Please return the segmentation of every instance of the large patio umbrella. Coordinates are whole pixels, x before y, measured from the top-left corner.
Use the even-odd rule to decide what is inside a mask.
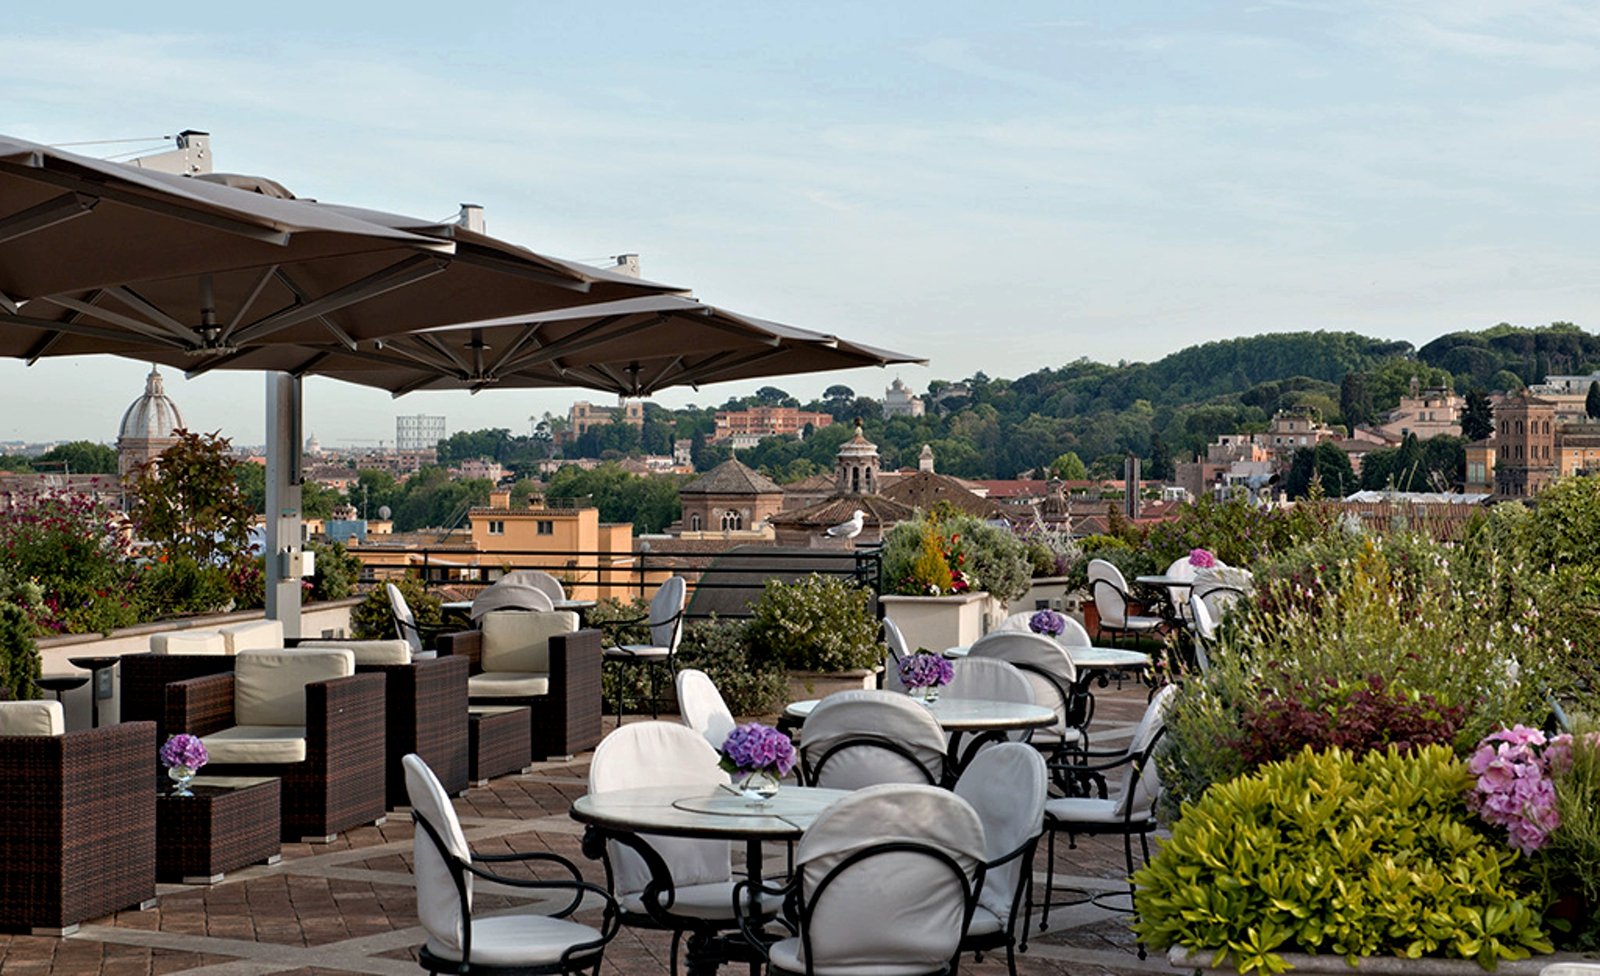
[[[581,387],[632,397],[648,396],[666,387],[871,366],[926,362],[916,357],[850,342],[832,336],[756,318],[680,296],[660,295],[421,330],[361,343],[354,350],[332,342],[266,345],[187,364],[191,376],[217,369],[279,370],[296,376],[317,375],[387,390],[397,396],[420,390]],[[168,356],[165,360],[182,368],[186,363]]]
[[[451,241],[332,209],[319,209],[207,182],[84,157],[0,135],[0,311],[15,313],[23,300],[98,286],[226,268],[271,265],[280,261],[403,247],[448,255],[456,249]]]

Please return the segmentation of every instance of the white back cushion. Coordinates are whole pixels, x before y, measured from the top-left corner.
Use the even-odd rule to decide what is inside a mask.
[[[399,639],[375,640],[320,639],[301,641],[299,645],[300,649],[343,649],[351,651],[356,665],[411,664],[413,659],[411,644],[407,641]]]
[[[177,655],[184,654],[210,654],[221,655],[230,653],[224,636],[216,631],[172,631],[153,634],[150,638],[150,649],[152,653]]]
[[[1048,786],[1048,772],[1043,758],[1037,750],[1025,744],[1008,742],[985,749],[968,766],[954,786],[954,792],[973,807],[984,827],[986,858],[992,861],[1011,853],[1042,833]],[[978,902],[1001,919],[1008,918],[1022,870],[1031,865],[1019,858],[988,871]]]
[[[49,700],[0,702],[0,735],[11,736],[58,736],[64,734],[64,709],[59,701]]]
[[[459,953],[461,948],[463,908],[450,870],[437,845],[422,826],[417,825],[414,838],[414,869],[416,877],[418,917],[431,937]],[[415,814],[433,827],[439,833],[449,855],[462,861],[470,861],[470,851],[452,804],[433,772],[419,756],[411,753],[402,759],[408,795]],[[465,876],[466,894],[466,912],[470,914],[475,878],[469,873]]]
[[[549,669],[548,641],[552,636],[575,632],[578,628],[578,616],[571,612],[532,612],[500,610],[487,613],[480,620],[482,638],[481,669],[487,672],[516,672],[547,673]]]
[[[348,649],[307,650],[247,651],[238,655],[235,667],[235,724],[257,726],[287,726],[302,727],[306,725],[305,688],[307,684],[351,676],[354,672],[354,655]]]
[[[676,687],[681,717],[685,725],[702,734],[713,749],[720,749],[727,736],[736,726],[735,720],[714,682],[702,671],[695,669],[684,669],[676,676]]]
[[[237,654],[244,650],[266,649],[275,649],[284,647],[284,633],[281,621],[272,618],[235,624],[219,628],[219,632],[224,640],[227,654]]]

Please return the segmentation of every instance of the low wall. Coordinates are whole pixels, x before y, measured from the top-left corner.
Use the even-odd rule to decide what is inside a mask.
[[[179,630],[211,630],[221,626],[265,619],[264,610],[157,621],[115,631],[108,636],[96,634],[66,636],[40,639],[41,673],[47,675],[88,674],[69,663],[69,658],[85,656],[117,656],[148,651],[151,634]],[[302,635],[345,636],[349,632],[351,611],[362,600],[355,598],[309,605],[302,611]],[[92,685],[65,693],[62,697],[68,730],[90,728],[92,715]],[[120,715],[120,682],[113,670],[112,697],[100,701],[101,724],[116,722]]]

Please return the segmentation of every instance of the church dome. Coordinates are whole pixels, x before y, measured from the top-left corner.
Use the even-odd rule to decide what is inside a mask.
[[[165,393],[162,375],[153,367],[147,378],[145,393],[129,406],[122,419],[119,430],[119,441],[157,441],[172,440],[175,430],[184,427],[184,421],[175,403]]]

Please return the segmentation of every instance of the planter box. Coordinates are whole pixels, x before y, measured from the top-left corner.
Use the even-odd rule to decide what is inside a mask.
[[[1291,972],[1333,974],[1367,973],[1382,976],[1484,976],[1487,972],[1473,960],[1436,958],[1407,959],[1391,956],[1359,957],[1353,967],[1338,953],[1314,955],[1289,952],[1278,953],[1289,966]],[[1216,976],[1238,976],[1236,968],[1224,962],[1221,968],[1210,967],[1213,953],[1206,951],[1192,952],[1181,947],[1173,947],[1168,954],[1168,964],[1176,969]],[[1554,963],[1584,961],[1577,954],[1561,953],[1514,961],[1500,960],[1493,972],[1497,976],[1537,976],[1543,968]]]
[[[995,625],[1004,616],[1004,609],[985,592],[979,592],[937,597],[920,596],[883,595],[878,598],[885,616],[894,622],[904,636],[909,650],[914,651],[920,647],[937,652],[950,647],[970,645]]]
[[[876,687],[876,669],[859,669],[843,672],[787,671],[789,702],[822,698],[839,691],[869,689]]]
[[[1032,579],[1029,591],[1022,597],[1011,605],[1012,612],[1031,611],[1048,608],[1061,612],[1069,612],[1076,609],[1076,601],[1066,593],[1067,577],[1036,577]]]

